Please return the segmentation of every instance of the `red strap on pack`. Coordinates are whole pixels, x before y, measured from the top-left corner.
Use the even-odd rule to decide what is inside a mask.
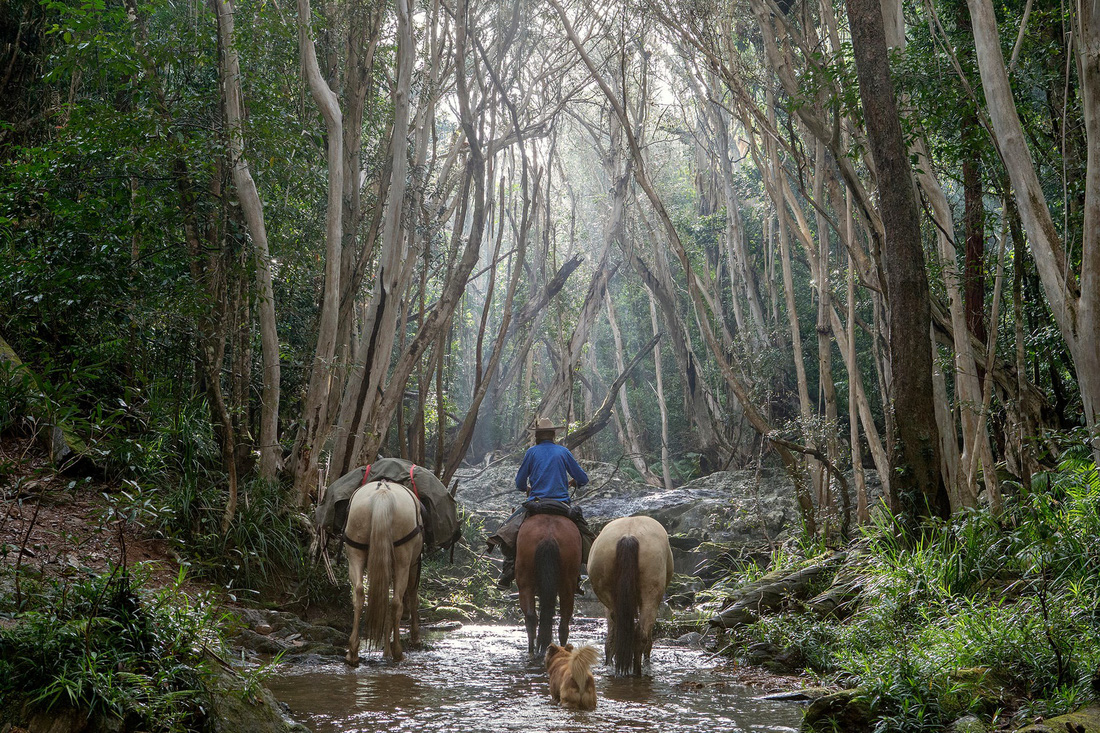
[[[414,476],[415,465],[410,466],[410,477],[411,487],[415,497],[416,497],[419,502],[419,495]]]
[[[363,481],[360,487],[361,488],[367,484],[369,475],[370,474],[371,464],[368,464],[365,469]]]

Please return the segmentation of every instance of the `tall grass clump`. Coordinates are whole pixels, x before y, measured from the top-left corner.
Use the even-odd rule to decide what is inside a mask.
[[[169,733],[204,729],[210,705],[209,681],[215,675],[206,650],[221,650],[211,606],[191,601],[175,586],[150,595],[142,594],[138,583],[124,567],[82,582],[48,584],[30,609],[15,613],[16,624],[0,628],[0,708],[11,712],[25,703],[33,710],[51,711],[66,707],[84,712],[107,725],[120,720],[125,728]]]
[[[1005,506],[999,517],[984,509],[965,512],[950,521],[930,524],[919,537],[907,537],[887,519],[867,529],[855,552],[863,588],[857,609],[845,620],[822,620],[789,613],[762,619],[749,630],[752,636],[801,651],[807,667],[844,685],[860,689],[881,731],[936,731],[968,712],[992,721],[1016,712],[1048,716],[1062,713],[1094,697],[1100,660],[1100,482],[1095,464],[1084,454],[1065,458],[1056,470],[1037,475],[1030,486],[1007,486]]]

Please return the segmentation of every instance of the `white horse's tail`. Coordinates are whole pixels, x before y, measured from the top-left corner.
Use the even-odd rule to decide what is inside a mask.
[[[371,521],[367,571],[368,588],[365,615],[365,637],[369,645],[375,648],[381,647],[386,639],[386,624],[390,609],[390,592],[394,579],[394,549],[392,533],[394,510],[394,498],[392,490],[387,486],[380,486],[371,499]]]

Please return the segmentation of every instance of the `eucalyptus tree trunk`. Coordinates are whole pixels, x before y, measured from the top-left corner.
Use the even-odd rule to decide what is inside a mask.
[[[818,292],[818,303],[816,324],[818,359],[819,393],[824,404],[826,453],[834,465],[839,464],[839,451],[837,437],[837,408],[835,386],[833,381],[831,325],[830,318],[831,305],[829,226],[824,213],[824,182],[827,174],[824,143],[817,141],[816,146],[813,186],[814,197],[817,203],[818,266],[816,272],[816,288]],[[819,503],[823,511],[828,512],[834,509],[830,473],[824,470],[819,499]],[[843,521],[850,522],[850,516]]]
[[[638,472],[646,483],[657,486],[661,481],[649,470],[630,406],[626,389],[619,392],[619,406],[622,417],[622,429],[621,434],[623,447]],[[626,370],[626,361],[624,355],[623,342],[613,301],[609,292],[605,292],[605,300],[609,324],[613,339],[616,372],[621,373]]]
[[[912,173],[900,123],[890,69],[881,7],[876,0],[847,0],[857,74],[877,181],[885,237],[883,247],[890,304],[890,343],[893,386],[893,411],[902,418],[897,421],[897,441],[892,458],[896,508],[906,526],[915,527],[922,516],[947,516],[951,509],[940,471],[939,457],[940,449],[932,382],[931,324],[928,283],[920,234],[920,220]]]
[[[336,344],[339,310],[344,180],[343,175],[343,114],[336,96],[321,74],[310,26],[311,18],[310,0],[298,0],[298,32],[300,63],[313,99],[325,121],[327,136],[327,161],[328,183],[325,239],[326,243],[324,280],[316,346],[310,369],[309,383],[303,402],[300,426],[291,458],[291,468],[294,489],[300,506],[307,506],[316,483],[318,460],[327,431],[329,394],[332,387],[331,370]]]
[[[528,192],[528,172],[525,156],[521,184],[521,191],[523,198],[523,211],[519,237],[503,307],[503,315],[488,363],[482,371],[480,347],[477,354],[478,370],[472,401],[466,416],[459,429],[446,460],[441,479],[447,485],[459,467],[469,447],[477,421],[479,409],[492,383],[503,354],[506,339],[510,331],[514,298],[526,261],[527,244],[533,219],[531,196]],[[503,184],[502,180],[500,214],[503,218]],[[539,183],[537,176],[533,184],[537,194]],[[486,317],[482,317],[482,333],[485,328]],[[499,250],[501,235],[498,239],[497,250]],[[486,316],[490,303],[486,302]]]
[[[420,331],[394,365],[388,383],[373,388],[363,397],[370,401],[365,412],[369,416],[371,429],[362,436],[362,448],[356,452],[362,459],[373,459],[384,439],[386,429],[404,394],[406,381],[429,346],[436,340],[451,317],[463,293],[470,274],[479,260],[486,219],[486,169],[485,146],[478,130],[479,119],[474,116],[465,64],[471,32],[468,26],[470,15],[467,1],[457,10],[455,22],[456,31],[455,50],[457,63],[456,84],[460,111],[459,119],[468,145],[465,182],[460,195],[473,200],[468,239],[460,254],[456,251],[457,261],[450,267],[439,298]],[[479,87],[483,86],[480,79],[475,78]],[[459,226],[455,232],[456,236],[462,231]],[[457,221],[465,220],[464,214]],[[440,414],[440,430],[443,421]]]
[[[348,371],[348,384],[341,401],[334,435],[331,469],[334,475],[343,475],[359,463],[361,449],[368,431],[374,429],[372,404],[385,382],[391,362],[401,304],[411,270],[406,229],[403,225],[409,167],[407,139],[411,114],[410,89],[416,57],[416,43],[411,22],[411,6],[409,0],[397,0],[397,76],[392,92],[393,118],[389,189],[382,227],[381,243],[370,302],[353,362]]]
[[[1091,434],[1094,459],[1100,462],[1100,344],[1100,7],[1087,1],[1077,5],[1074,49],[1080,76],[1079,91],[1087,140],[1084,216],[1079,278],[1068,260],[1064,244],[1053,221],[1018,115],[1004,61],[994,9],[991,0],[968,0],[979,72],[996,143],[1006,169],[1047,301],[1075,365],[1085,421]]]
[[[673,487],[671,476],[669,440],[668,412],[664,394],[662,375],[663,371],[660,344],[654,349],[655,385],[654,391],[658,404],[661,421],[661,454],[663,487],[670,491]],[[656,300],[651,290],[647,289],[652,332],[655,336],[659,332],[657,316]]]
[[[599,257],[587,293],[568,343],[563,345],[560,362],[554,380],[544,394],[537,409],[539,415],[546,416],[557,414],[559,407],[571,393],[573,373],[582,356],[592,328],[604,302],[604,296],[615,269],[608,265],[613,243],[622,241],[624,213],[631,168],[629,157],[623,155],[621,140],[623,123],[613,117],[611,121],[609,152],[602,163],[611,182],[610,208]]]
[[[232,0],[216,0],[220,44],[222,48],[221,65],[225,119],[229,142],[229,152],[232,176],[253,246],[262,360],[262,382],[259,450],[260,454],[259,473],[264,480],[274,481],[281,457],[278,428],[281,374],[274,298],[269,249],[263,207],[244,152],[244,139],[241,109],[243,100],[240,78],[241,74],[234,30],[234,9]]]

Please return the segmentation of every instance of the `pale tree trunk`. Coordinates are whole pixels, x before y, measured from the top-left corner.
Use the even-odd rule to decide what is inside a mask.
[[[929,171],[931,161],[922,144],[918,143],[912,153],[921,156],[921,165],[916,173],[917,181],[928,200],[937,229],[936,235],[940,267],[947,296],[954,340],[955,381],[956,399],[959,409],[963,439],[963,447],[960,459],[964,465],[969,465],[971,455],[977,452],[982,458],[987,470],[987,483],[992,491],[992,454],[986,433],[979,434],[977,430],[981,391],[978,379],[977,365],[968,328],[962,281],[957,265],[957,250],[948,233],[955,231],[949,204],[938,182]],[[950,495],[953,509],[977,506],[978,493],[977,485],[969,482],[967,472],[953,468],[944,476]],[[940,425],[942,450],[958,453],[955,445],[956,435],[954,417],[950,409],[942,415]]]
[[[825,161],[825,146],[819,140],[816,145],[815,166],[813,185],[814,197],[818,204],[817,229],[819,247],[817,273],[818,307],[816,324],[819,374],[819,390],[824,403],[826,452],[834,466],[839,463],[839,451],[837,437],[837,409],[835,387],[833,380],[830,329],[830,312],[831,308],[829,227],[824,214],[824,180],[827,172]],[[832,495],[830,474],[826,471],[822,482],[819,502],[824,512],[835,511]],[[844,517],[845,526],[850,523],[850,517]]]
[[[660,481],[648,468],[629,403],[627,391],[623,388],[619,394],[620,409],[623,423],[622,432],[624,447],[629,455],[636,469],[646,483],[653,485],[659,485]],[[605,291],[605,298],[609,323],[613,338],[616,369],[618,373],[624,372],[626,367],[622,339],[614,306],[610,293]]]
[[[853,388],[854,379],[850,376],[858,372],[855,343],[856,326],[855,319],[855,276],[854,263],[850,254],[848,260],[847,295],[847,323],[848,349],[844,351],[849,378],[849,391],[848,395],[852,470],[856,486],[856,512],[857,522],[861,525],[867,525],[870,520],[869,504],[866,488],[866,479],[863,468],[859,428],[859,407],[856,394]],[[848,199],[846,209],[846,226],[848,238],[853,236],[853,226],[850,199]]]
[[[337,98],[321,74],[310,26],[311,15],[310,0],[298,0],[298,32],[300,63],[312,96],[325,121],[327,134],[327,160],[328,182],[325,238],[326,242],[324,281],[316,347],[310,370],[310,377],[303,404],[300,426],[291,459],[294,489],[300,506],[307,506],[316,481],[318,461],[328,427],[328,411],[329,393],[332,386],[331,371],[336,343],[340,294],[340,276],[342,241],[343,166],[343,117]]]
[[[1100,7],[1090,2],[1077,3],[1075,47],[1078,53],[1079,89],[1088,147],[1085,182],[1085,195],[1080,280],[1067,261],[1066,249],[1052,219],[1017,112],[1001,48],[996,16],[991,0],[968,0],[982,85],[997,146],[1009,176],[1016,201],[1048,303],[1075,365],[1086,424],[1091,432],[1094,458],[1100,463],[1100,369],[1100,251]]]
[[[461,196],[468,198],[472,185],[473,210],[470,218],[469,237],[457,261],[449,272],[438,301],[420,331],[397,361],[388,382],[380,393],[373,389],[365,397],[371,401],[366,410],[371,428],[363,437],[362,448],[357,452],[361,460],[373,459],[383,441],[385,429],[404,394],[405,383],[422,356],[450,319],[461,298],[470,274],[479,260],[481,243],[484,234],[486,213],[486,162],[483,143],[478,132],[478,121],[474,116],[470,99],[469,84],[464,68],[470,31],[467,25],[469,9],[465,2],[457,13],[456,24],[455,55],[458,60],[457,87],[461,124],[469,147],[466,168],[466,181]],[[465,221],[461,215],[456,221]],[[440,442],[441,459],[443,446]]]
[[[341,399],[333,444],[332,467],[333,475],[343,475],[358,465],[366,431],[373,430],[371,406],[378,391],[385,382],[390,365],[403,294],[407,284],[406,272],[410,274],[407,233],[402,223],[405,211],[409,163],[407,145],[410,115],[410,88],[416,56],[416,47],[411,20],[409,0],[397,0],[397,76],[393,89],[393,120],[389,187],[382,227],[381,246],[371,300],[353,363],[348,370],[348,384]]]
[[[732,287],[734,282],[741,282],[752,323],[752,332],[756,348],[760,348],[768,342],[767,327],[760,299],[755,273],[749,265],[743,224],[740,209],[741,204],[733,185],[733,167],[729,152],[729,135],[725,111],[713,104],[716,121],[717,141],[726,206],[727,234],[726,248],[728,256],[733,297],[737,297],[736,289]]]
[[[523,201],[523,211],[519,240],[516,244],[516,253],[503,307],[503,315],[488,363],[483,372],[480,367],[481,354],[478,348],[478,373],[471,405],[454,441],[441,478],[445,484],[449,483],[468,450],[478,418],[478,412],[492,382],[502,357],[506,338],[510,331],[514,297],[526,262],[527,241],[533,221],[531,198],[528,192],[528,174],[526,156],[524,152],[521,186]],[[482,322],[483,332],[490,303],[487,299],[485,315]],[[503,218],[503,185],[502,181],[500,214]],[[537,175],[533,186],[537,191],[540,185]],[[502,235],[498,237],[497,250],[500,246]],[[491,297],[492,287],[489,291]]]
[[[656,382],[655,393],[661,418],[661,446],[662,474],[663,486],[667,491],[673,488],[670,470],[670,460],[668,415],[663,386],[661,349],[659,344],[654,351],[655,375]],[[650,312],[652,333],[656,335],[659,331],[658,326],[656,301],[652,292],[647,288]]]
[[[553,416],[571,392],[572,375],[589,337],[590,332],[604,300],[604,295],[615,269],[608,265],[612,244],[621,241],[623,236],[623,218],[631,165],[624,161],[619,151],[617,125],[613,120],[612,127],[612,157],[605,161],[605,167],[612,179],[611,208],[599,258],[586,297],[570,340],[563,348],[557,374],[540,402],[537,412],[543,416]]]
[[[281,373],[270,257],[263,207],[244,152],[241,75],[234,31],[234,9],[232,0],[217,0],[218,27],[222,53],[223,98],[229,142],[229,151],[233,180],[253,245],[262,359],[262,384],[259,447],[260,452],[259,475],[263,480],[274,481],[281,458],[278,430]]]
[[[625,251],[624,255],[658,303],[669,335],[680,372],[684,375],[684,407],[693,424],[700,452],[707,457],[708,462],[717,462],[722,445],[719,416],[714,413],[712,402],[709,398],[709,390],[698,369],[699,360],[694,351],[690,334],[681,316],[664,249],[655,233],[649,232],[655,267],[651,270],[635,251]],[[642,221],[648,225],[642,213]]]

